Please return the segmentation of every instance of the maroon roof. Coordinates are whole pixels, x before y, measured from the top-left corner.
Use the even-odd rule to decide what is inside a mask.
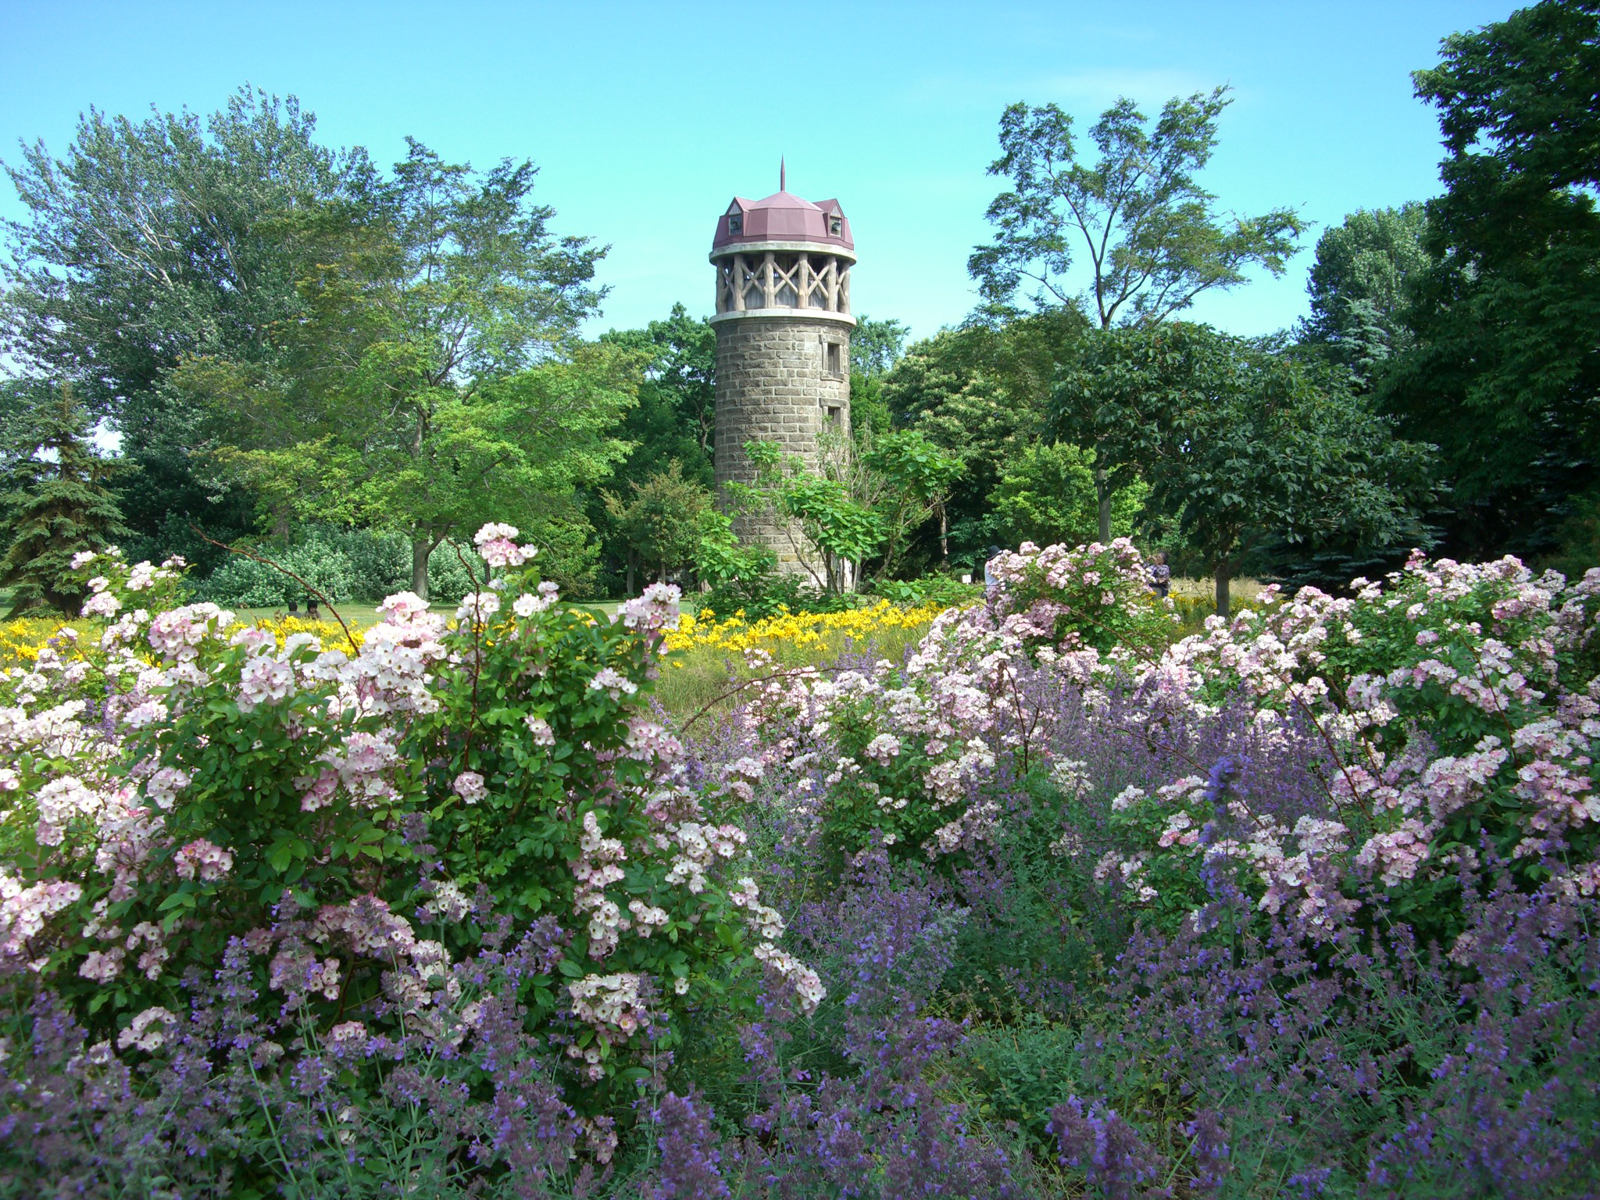
[[[837,247],[854,252],[849,223],[835,198],[813,203],[781,190],[763,199],[754,201],[736,196],[723,215],[719,217],[713,241],[713,252],[724,247],[763,242],[805,242]],[[735,234],[729,233],[729,217],[742,216],[742,232]],[[830,218],[837,218],[839,233],[831,233]]]

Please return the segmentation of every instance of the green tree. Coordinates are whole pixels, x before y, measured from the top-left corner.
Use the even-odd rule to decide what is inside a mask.
[[[685,478],[712,487],[716,356],[716,333],[707,320],[691,318],[683,304],[677,302],[664,320],[651,321],[643,330],[610,331],[599,341],[637,352],[645,359],[637,406],[628,412],[618,435],[635,445],[619,469],[617,482],[639,481],[667,470],[669,461],[677,460]]]
[[[716,348],[715,332],[707,320],[691,318],[684,305],[675,303],[666,318],[650,322],[643,329],[613,330],[601,336],[600,343],[637,353],[643,365],[637,403],[627,411],[614,435],[631,446],[602,488],[590,489],[584,500],[590,520],[599,533],[602,560],[610,572],[624,571],[628,593],[633,591],[632,579],[638,555],[608,506],[607,493],[621,496],[670,470],[675,461],[684,479],[709,489],[714,486],[713,437],[714,432]]]
[[[1184,387],[1183,357],[1192,351],[1186,338],[1134,337],[1119,329],[1094,331],[1086,339],[1078,360],[1060,373],[1051,393],[1048,426],[1056,438],[1083,448],[1091,455],[1098,541],[1107,542],[1112,538],[1114,498],[1137,483],[1156,456],[1162,417],[1171,398],[1161,390],[1168,386]]]
[[[1421,280],[1409,317],[1419,343],[1383,381],[1383,399],[1409,435],[1439,443],[1454,510],[1447,534],[1455,554],[1536,553],[1554,548],[1562,524],[1595,497],[1600,426],[1600,360],[1594,331],[1600,327],[1600,216],[1593,196],[1600,183],[1600,111],[1595,102],[1595,80],[1600,77],[1600,5],[1593,0],[1545,0],[1475,32],[1446,38],[1440,65],[1414,74],[1417,94],[1438,108],[1446,155],[1440,169],[1446,193],[1428,203],[1426,247],[1437,263]]]
[[[15,491],[9,498],[11,539],[6,554],[0,561],[0,585],[14,588],[12,615],[44,604],[66,615],[77,617],[88,591],[73,578],[72,558],[80,552],[101,550],[128,532],[104,481],[112,465],[95,455],[87,445],[91,422],[88,412],[75,401],[70,385],[63,385],[55,401],[33,413],[31,436],[12,447],[20,460],[10,471]]]
[[[1087,325],[1076,309],[1051,310],[994,324],[974,324],[955,331],[946,330],[913,346],[884,380],[884,396],[897,427],[912,429],[960,462],[962,468],[947,497],[950,555],[963,562],[980,555],[986,546],[1003,536],[994,519],[989,500],[1005,469],[1025,449],[1038,443],[1045,430],[1052,378],[1074,360]]]
[[[412,544],[412,590],[426,596],[428,558],[440,543],[493,516],[511,518],[552,553],[554,577],[582,578],[594,553],[575,488],[600,484],[628,448],[613,432],[637,392],[638,356],[616,346],[582,346],[575,338],[577,323],[597,307],[601,293],[589,286],[601,248],[550,232],[551,210],[531,202],[535,168],[506,160],[480,175],[467,165],[450,164],[415,140],[389,180],[369,174],[354,187],[352,198],[311,211],[291,232],[313,249],[316,269],[299,282],[305,315],[282,332],[287,357],[270,365],[189,358],[174,375],[174,386],[209,405],[219,429],[212,460],[234,477],[250,482],[270,510],[371,524],[404,532]]]
[[[1095,483],[1093,452],[1065,442],[1032,444],[1005,467],[990,500],[1001,531],[998,541],[1014,546],[1028,540],[1040,545],[1059,543],[1078,545],[1095,540],[1099,526],[1099,506]],[[1131,536],[1144,505],[1148,488],[1138,479],[1115,493],[1111,529],[1113,536]]]
[[[876,320],[863,313],[858,316],[850,338],[849,356],[852,372],[871,378],[880,378],[891,370],[902,355],[909,330],[903,323],[895,318]]]
[[[1375,371],[1392,355],[1409,353],[1415,341],[1404,319],[1414,282],[1434,263],[1424,246],[1428,220],[1423,205],[1410,202],[1402,207],[1357,211],[1319,237],[1308,283],[1311,313],[1299,330],[1301,341],[1320,347],[1331,360],[1346,366],[1363,389],[1371,386]]]
[[[670,571],[693,564],[700,551],[704,522],[703,515],[711,506],[711,492],[703,484],[685,478],[678,460],[670,460],[667,470],[630,484],[632,495],[626,501],[612,493],[604,493],[606,507],[628,549],[626,589],[630,596],[635,592],[635,567],[642,565],[654,571],[657,581],[665,582]]]
[[[1245,268],[1257,264],[1278,276],[1306,224],[1287,207],[1246,219],[1216,210],[1216,198],[1195,179],[1216,148],[1218,117],[1229,102],[1226,87],[1168,101],[1153,128],[1131,99],[1119,98],[1089,131],[1098,154],[1093,164],[1080,160],[1071,117],[1052,103],[1035,108],[1019,102],[1006,109],[999,124],[1002,156],[990,165],[989,174],[1009,177],[1013,188],[994,199],[986,215],[995,229],[995,242],[974,249],[968,268],[990,308],[1010,312],[1020,288],[1034,288],[1028,298],[1036,309],[1078,305],[1103,329],[1119,323],[1156,324],[1185,309],[1204,291],[1230,289],[1246,281]],[[1088,286],[1079,293],[1069,280],[1076,244],[1087,254]]]
[[[793,546],[802,564],[822,592],[837,595],[851,588],[854,568],[879,551],[888,534],[882,516],[870,503],[853,495],[850,485],[835,472],[816,475],[774,443],[751,440],[744,448],[757,472],[754,484],[731,482],[725,486],[734,503],[746,511],[776,518],[797,527],[804,544]]]
[[[1093,163],[1080,160],[1071,117],[1055,106],[1010,105],[1000,120],[1001,157],[991,164],[989,174],[1009,177],[1013,188],[994,199],[986,215],[995,230],[995,242],[975,249],[968,266],[991,313],[1012,314],[1018,292],[1028,286],[1033,309],[1078,308],[1102,331],[1123,324],[1154,326],[1187,309],[1200,294],[1246,283],[1245,269],[1255,264],[1279,276],[1306,225],[1292,209],[1280,208],[1249,219],[1218,211],[1215,196],[1201,187],[1196,177],[1216,148],[1218,118],[1229,102],[1225,86],[1167,102],[1153,128],[1131,99],[1119,98],[1089,131],[1098,155]],[[1095,454],[1100,540],[1109,540],[1113,476],[1120,466],[1098,432],[1106,423],[1091,415],[1080,423]],[[1073,291],[1074,246],[1085,251],[1087,287]]]
[[[295,102],[245,88],[209,117],[155,112],[142,123],[90,109],[62,158],[54,158],[41,142],[23,147],[21,161],[5,167],[26,213],[22,219],[6,221],[9,260],[0,264],[0,342],[5,352],[32,374],[69,381],[93,417],[109,417],[122,437],[122,454],[139,470],[125,474],[120,494],[131,523],[149,551],[181,549],[190,559],[207,560],[210,550],[186,528],[193,521],[225,536],[249,527],[253,515],[247,499],[228,495],[189,455],[204,438],[196,408],[165,389],[169,374],[184,357],[209,354],[252,364],[272,363],[280,353],[272,331],[301,312],[295,282],[305,264],[281,233],[284,219],[340,195],[346,174],[359,168],[362,156],[333,153],[315,143],[315,119]]]
[[[1395,439],[1391,426],[1327,370],[1286,354],[1224,335],[1204,326],[1175,323],[1151,329],[1123,329],[1107,336],[1092,386],[1126,423],[1127,460],[1138,462],[1150,487],[1149,508],[1175,521],[1181,535],[1205,557],[1215,578],[1217,612],[1228,614],[1231,581],[1252,551],[1274,539],[1309,552],[1326,542],[1389,545],[1415,530],[1415,507],[1429,497],[1428,448]]]
[[[941,566],[948,562],[948,495],[962,468],[958,458],[944,453],[918,431],[885,432],[863,447],[857,458],[866,494],[861,497],[881,518],[884,537],[875,578],[883,579],[898,566],[905,552],[908,535],[931,518],[938,522]]]

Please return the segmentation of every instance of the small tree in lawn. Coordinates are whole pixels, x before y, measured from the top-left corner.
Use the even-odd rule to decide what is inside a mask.
[[[938,519],[941,566],[948,562],[948,520],[947,503],[951,486],[963,470],[959,459],[946,454],[916,431],[897,431],[878,436],[858,454],[865,482],[871,487],[871,505],[882,519],[886,537],[875,579],[884,579],[903,558],[909,536],[929,518]]]
[[[628,550],[626,592],[634,594],[636,568],[642,566],[660,582],[666,582],[669,571],[692,563],[700,548],[703,513],[711,506],[710,492],[697,482],[683,477],[681,464],[675,458],[668,463],[667,470],[631,483],[632,498],[626,501],[609,492],[604,497],[606,508]]]
[[[1044,546],[1059,543],[1075,546],[1096,540],[1098,525],[1098,498],[1095,481],[1093,452],[1069,443],[1059,441],[1028,446],[1006,467],[990,498],[998,524],[1000,544],[1016,547],[1026,540]],[[1114,537],[1130,536],[1149,491],[1141,479],[1115,490],[1111,530]]]
[[[80,552],[97,551],[128,532],[114,500],[102,483],[110,465],[95,455],[86,444],[89,428],[89,417],[64,384],[58,399],[41,408],[32,424],[27,447],[15,469],[18,487],[10,498],[15,530],[5,558],[0,561],[0,584],[16,588],[11,614],[46,605],[64,614],[76,617],[87,593],[83,585],[72,580],[72,559]]]

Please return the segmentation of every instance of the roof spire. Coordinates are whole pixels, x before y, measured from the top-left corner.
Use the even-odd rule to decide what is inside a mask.
[[[780,192],[786,191],[786,170],[784,157],[780,155]]]

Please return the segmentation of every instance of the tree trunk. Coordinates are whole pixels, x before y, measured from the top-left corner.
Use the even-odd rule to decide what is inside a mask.
[[[1098,504],[1099,541],[1104,544],[1111,541],[1112,490],[1110,486],[1108,473],[1102,468],[1097,466],[1094,473],[1094,478]]]
[[[636,554],[634,550],[628,549],[626,557],[626,576],[625,591],[628,596],[633,596],[635,592],[635,582]]]
[[[949,563],[948,542],[948,514],[945,506],[942,501],[939,505],[939,539],[941,559],[941,566],[948,568]]]
[[[412,552],[412,590],[420,599],[428,600],[428,562],[434,545],[425,538],[413,536],[411,544]]]
[[[1218,563],[1215,569],[1215,591],[1216,613],[1224,619],[1230,618],[1230,598],[1231,566],[1228,562]]]

